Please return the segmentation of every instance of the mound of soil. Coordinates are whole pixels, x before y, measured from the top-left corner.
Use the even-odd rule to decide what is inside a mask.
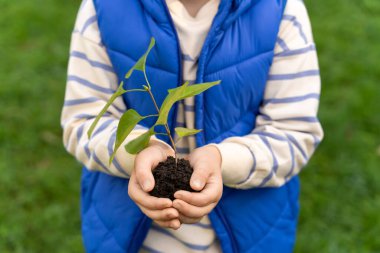
[[[179,190],[184,190],[194,192],[194,191],[190,186],[190,179],[193,172],[193,168],[190,165],[189,161],[184,159],[178,159],[178,164],[176,168],[176,162],[174,157],[168,156],[166,161],[159,163],[156,168],[152,171],[155,181],[155,185],[154,189],[150,193],[151,195],[156,197],[167,198],[174,200],[174,193]]]

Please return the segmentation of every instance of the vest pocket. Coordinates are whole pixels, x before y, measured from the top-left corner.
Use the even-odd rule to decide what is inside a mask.
[[[82,219],[82,231],[84,246],[86,252],[92,252],[123,253],[127,251],[121,247],[115,239],[113,235],[109,229],[105,225],[98,215],[96,210],[93,204],[88,210]]]
[[[290,181],[282,187],[276,188],[256,188],[248,190],[239,190],[225,187],[223,197],[219,204],[221,210],[233,234],[234,240],[238,245],[238,252],[291,252],[294,242],[297,222],[298,204],[297,200],[298,192],[298,179]],[[275,245],[283,245],[276,250],[270,251],[271,247],[275,247]]]

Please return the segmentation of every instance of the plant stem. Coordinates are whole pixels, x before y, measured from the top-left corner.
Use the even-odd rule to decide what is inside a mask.
[[[169,136],[170,141],[175,153],[174,156],[176,164],[176,168],[177,167],[178,161],[177,155],[177,151],[175,143],[171,135],[171,133],[169,127],[167,123],[165,123],[164,126],[167,133],[168,138]],[[160,110],[155,99],[151,90],[151,86],[147,77],[146,71],[144,69],[144,77],[146,82],[148,86],[148,88],[147,90],[153,102],[158,114],[160,113]]]
[[[128,90],[125,90],[123,93],[123,94],[129,92],[133,92],[140,91],[144,92],[146,90],[142,89],[132,89]]]
[[[175,143],[176,146],[182,139],[183,138],[179,138]]]
[[[154,114],[150,115],[144,116],[144,118],[155,117],[160,116],[157,114]]]
[[[148,85],[149,91],[151,88],[151,86],[147,77],[146,71],[145,70],[143,71],[145,80],[147,85]]]
[[[157,135],[161,135],[168,136],[168,134],[166,133],[154,133]]]
[[[177,152],[175,143],[171,135],[171,133],[167,123],[165,123],[164,126],[171,143],[175,153],[176,164],[177,162]],[[160,112],[160,111],[157,104],[155,99],[151,91],[150,87],[150,85],[148,90],[147,90],[151,98],[158,113]]]

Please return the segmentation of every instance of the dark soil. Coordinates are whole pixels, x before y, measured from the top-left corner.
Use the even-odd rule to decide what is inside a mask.
[[[178,159],[178,166],[176,167],[175,157],[168,156],[167,160],[159,163],[153,171],[153,175],[155,180],[155,185],[154,189],[150,193],[151,195],[156,197],[167,198],[174,200],[174,193],[179,190],[184,190],[194,192],[194,191],[190,186],[190,179],[193,172],[193,168],[190,165],[189,161],[184,159]]]

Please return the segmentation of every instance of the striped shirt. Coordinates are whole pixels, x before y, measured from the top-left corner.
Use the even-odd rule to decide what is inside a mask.
[[[188,81],[190,85],[194,83],[196,78],[198,65],[198,58],[204,42],[218,8],[220,0],[209,0],[199,11],[195,17],[192,17],[187,11],[183,4],[178,0],[166,0],[169,10],[179,38],[182,55],[182,70],[184,82]],[[178,105],[176,127],[186,127],[191,129],[195,128],[194,107],[194,96],[180,101]],[[195,136],[188,136],[181,139],[176,147],[179,154],[183,156],[187,154],[196,147]],[[176,140],[179,137],[175,136]]]
[[[255,127],[251,133],[245,136],[228,138],[219,144],[213,144],[221,151],[223,183],[228,186],[238,188],[281,186],[293,176],[298,174],[310,158],[323,136],[323,132],[317,117],[320,91],[320,78],[316,50],[313,40],[308,16],[303,2],[299,0],[288,0],[275,47],[275,54],[269,74],[263,102],[260,108]],[[115,141],[117,124],[123,112],[127,109],[121,97],[116,100],[99,122],[92,137],[88,139],[86,133],[94,119],[118,86],[118,82],[105,47],[101,42],[95,9],[92,0],[83,0],[77,18],[72,37],[65,98],[61,119],[64,134],[63,138],[66,149],[90,170],[101,171],[115,176],[128,178],[134,166],[134,155],[129,154],[122,148],[118,151],[112,164],[108,167],[108,161]],[[167,230],[153,224],[144,243],[142,251],[149,252],[204,252],[209,249],[218,252],[218,243],[206,216],[199,224],[184,226],[178,231]],[[183,55],[183,79],[191,81],[195,79],[198,55],[203,43],[194,29],[194,34],[182,33],[180,17],[186,14],[177,0],[166,0],[178,33]],[[176,126],[194,127],[194,101],[191,97],[180,104]],[[195,140],[191,137],[183,140],[179,145],[179,150],[183,155],[195,148]],[[125,141],[124,145],[143,133],[146,129],[138,124]],[[199,11],[202,18],[202,11],[211,14],[217,4],[216,0],[212,0]],[[199,40],[188,48],[184,39],[187,35]],[[166,240],[172,241],[176,248],[168,249]],[[202,241],[194,240],[194,234],[204,235]],[[206,34],[208,29],[206,25],[201,34]],[[157,240],[151,240],[154,244],[149,243],[149,238],[161,238]],[[154,135],[152,139],[159,141]]]
[[[182,66],[183,80],[187,81],[191,84],[195,82],[198,63],[198,59],[201,49],[219,5],[220,0],[210,0],[201,8],[195,17],[192,17],[187,11],[183,4],[178,0],[166,0],[171,16],[177,32],[182,53]],[[142,252],[187,253],[194,252],[214,253],[221,252],[220,245],[212,228],[208,216],[204,216],[198,224],[182,224],[178,230],[174,230],[165,228],[161,228],[154,224],[148,233],[143,245]],[[179,102],[177,113],[177,120],[176,125],[181,127],[194,128],[194,96]],[[176,147],[179,157],[189,154],[196,146],[194,136],[182,138]],[[179,139],[175,136],[175,142]],[[147,250],[152,248],[154,251]]]

